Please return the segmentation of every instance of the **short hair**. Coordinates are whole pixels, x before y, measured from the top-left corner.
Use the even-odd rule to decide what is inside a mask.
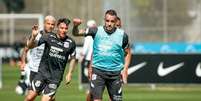
[[[55,23],[56,21],[55,17],[51,15],[47,15],[45,18],[45,21],[49,20],[53,20]]]
[[[90,27],[88,28],[96,26],[96,24],[95,20],[88,20],[87,23],[87,27]]]
[[[120,17],[117,16],[117,20],[121,21]]]
[[[113,16],[117,16],[117,14],[115,10],[111,9],[109,10],[107,10],[105,14],[105,15],[108,14]]]
[[[64,23],[68,26],[69,25],[71,21],[67,18],[60,18],[57,23],[57,26],[59,26],[59,24]]]

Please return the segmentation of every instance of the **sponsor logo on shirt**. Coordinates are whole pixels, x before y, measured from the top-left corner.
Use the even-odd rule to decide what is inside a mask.
[[[51,49],[55,51],[62,52],[63,52],[63,49],[57,47],[51,46]]]
[[[62,49],[57,47],[51,46],[50,53],[48,54],[52,57],[58,58],[64,60],[65,60],[65,56],[60,55],[59,53],[65,51]]]

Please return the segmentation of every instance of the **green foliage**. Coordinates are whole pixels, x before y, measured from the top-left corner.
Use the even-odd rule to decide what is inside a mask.
[[[19,13],[20,12],[25,8],[25,5],[24,0],[3,0],[6,6],[7,10],[8,13],[13,12]]]

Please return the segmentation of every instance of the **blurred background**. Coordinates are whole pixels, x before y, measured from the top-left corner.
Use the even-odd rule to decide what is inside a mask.
[[[187,56],[183,61],[187,63],[186,69],[192,66],[193,72],[197,64],[201,62],[200,58],[201,48],[201,0],[0,0],[0,42],[1,72],[0,77],[3,82],[1,85],[3,90],[0,90],[0,98],[6,98],[4,95],[14,94],[14,87],[16,87],[19,69],[11,67],[17,67],[16,62],[19,59],[20,53],[26,39],[30,34],[32,25],[38,23],[41,27],[45,15],[54,15],[57,19],[61,17],[66,17],[71,19],[76,18],[80,18],[84,20],[84,22],[81,27],[85,28],[87,20],[94,19],[98,25],[102,25],[105,11],[109,9],[113,9],[116,10],[118,15],[122,21],[122,27],[128,35],[131,46],[132,47],[133,57],[137,54],[142,57],[146,57],[146,55],[154,55],[146,61],[155,60],[155,55],[162,55],[167,54],[163,57],[169,57],[169,54],[171,54],[170,58],[160,60],[160,56],[156,58],[156,61],[150,61],[156,63],[163,61],[171,60],[175,55],[180,58],[176,58],[175,62],[186,54],[194,54],[190,57]],[[154,75],[152,80],[142,81],[138,80],[144,78],[144,76],[139,76],[136,82],[133,78],[137,76],[134,75],[129,78],[132,85],[136,83],[143,86],[138,87],[126,85],[125,101],[192,101],[200,101],[201,97],[199,97],[201,93],[200,85],[201,81],[200,77],[195,77],[193,73],[191,78],[186,79],[178,78],[174,81],[174,75],[164,80],[160,78],[154,82]],[[80,94],[80,99],[78,96],[77,101],[84,101],[84,91],[77,91],[80,81],[79,81],[79,70],[75,70],[78,74],[73,77],[78,80],[73,82],[75,88],[68,87],[72,90],[72,96],[69,98],[62,89],[66,89],[68,93],[68,88],[62,86],[58,94],[60,100],[67,99],[76,99],[76,96],[72,97],[75,94]],[[74,38],[78,47],[82,46],[84,40],[80,37],[73,37],[70,29],[69,33],[70,36]],[[162,87],[162,90],[160,89],[153,91],[148,88],[145,84],[152,84],[157,83],[159,87],[158,88]],[[185,73],[177,74],[181,77],[185,74],[189,74],[187,69]],[[196,55],[195,63],[192,62],[188,63],[190,58],[192,61]],[[174,82],[181,84],[172,87],[171,83],[176,83]],[[143,61],[136,62],[138,63],[132,62],[131,67]],[[21,100],[24,98],[16,96],[14,98]],[[154,92],[157,96],[155,98],[151,97]],[[185,80],[180,82],[178,79]],[[161,84],[160,79],[165,85]],[[156,86],[151,85],[152,89]],[[166,63],[175,63],[170,61]],[[174,96],[174,94],[178,94],[178,96]],[[72,27],[72,23],[70,27],[71,30]],[[170,84],[172,88],[169,89]],[[131,60],[134,61],[134,58]],[[142,75],[144,75],[142,71]]]
[[[40,14],[44,16],[49,14],[54,16],[57,18],[63,17],[67,17],[71,19],[76,17],[86,20],[93,19],[99,24],[103,24],[103,20],[104,14],[107,9],[114,9],[118,12],[118,16],[122,19],[123,24],[123,28],[128,34],[131,42],[148,42],[146,41],[155,42],[175,42],[179,41],[188,42],[200,42],[201,40],[200,36],[201,32],[200,25],[201,27],[201,6],[200,8],[201,0],[72,0],[36,0],[0,0],[0,14]],[[11,25],[10,18],[6,19],[0,18],[0,32],[1,30],[0,39],[1,37],[0,43],[9,43],[13,44],[13,42],[21,40],[24,36],[24,34],[30,32],[30,27],[36,19],[26,21],[26,19],[14,20],[14,38],[10,38],[8,31],[9,32]],[[79,44],[81,43],[77,40]]]

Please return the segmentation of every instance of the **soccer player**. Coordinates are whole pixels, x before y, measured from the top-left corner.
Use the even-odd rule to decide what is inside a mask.
[[[122,26],[120,17],[117,17],[116,26],[117,28],[121,28],[121,26]]]
[[[94,40],[93,47],[93,51],[92,70],[91,81],[90,85],[91,91],[94,101],[101,101],[102,99],[103,92],[106,85],[111,100],[114,101],[122,101],[122,79],[124,83],[127,83],[128,69],[129,63],[130,65],[131,53],[127,34],[121,29],[117,28],[116,27],[117,16],[116,11],[112,10],[107,10],[105,14],[105,20],[104,18],[105,25],[94,28],[89,28],[85,33],[86,35],[90,35],[92,36]],[[80,25],[82,21],[78,18],[73,20],[74,24],[73,31],[73,35],[78,35],[83,34],[78,30],[78,26]]]
[[[91,59],[91,57],[93,49],[93,38],[90,36],[85,36],[84,40],[83,49],[81,53],[80,61],[81,63],[82,68],[89,67]],[[89,28],[93,28],[96,27],[96,22],[93,20],[89,20],[87,23],[87,27]]]
[[[31,85],[30,81],[31,82],[38,71],[38,69],[40,62],[43,52],[44,48],[44,44],[41,45],[32,49],[29,49],[29,48],[25,46],[23,50],[23,52],[21,58],[20,65],[21,75],[21,79],[24,79],[25,78],[25,74],[26,74],[26,78],[28,78],[28,84],[24,89],[27,89],[27,86],[28,86],[28,90],[31,92],[33,90],[30,85]],[[53,16],[49,15],[45,17],[44,22],[44,29],[40,31],[38,35],[37,36],[36,40],[40,40],[38,39],[44,34],[46,34],[53,31],[56,23],[56,19]],[[28,53],[29,51],[29,55]]]
[[[93,47],[93,40],[92,36],[90,36],[86,35],[84,39],[83,49],[81,53],[80,61],[81,63],[81,67],[84,73],[85,69],[87,69],[87,71],[90,67],[92,58],[90,57],[92,57]],[[87,20],[87,28],[93,28],[97,27],[96,24],[97,23],[93,20],[89,20],[88,22]],[[87,91],[87,96],[86,101],[91,101],[91,94],[88,88]]]
[[[49,101],[53,99],[57,89],[59,86],[62,80],[68,58],[70,56],[71,59],[69,67],[69,70],[66,76],[66,84],[70,83],[73,70],[74,70],[75,64],[75,55],[76,55],[75,51],[76,45],[73,39],[72,39],[67,35],[68,29],[69,23],[70,25],[70,20],[65,18],[62,18],[58,20],[57,27],[58,29],[56,34],[54,33],[49,33],[42,36],[41,37],[38,42],[35,40],[38,34],[38,26],[33,26],[32,31],[32,35],[30,39],[28,40],[27,45],[29,48],[34,47],[37,45],[45,44],[44,52],[41,59],[39,67],[38,72],[31,83],[32,83],[33,92],[36,96],[32,96],[30,93],[25,99],[25,101],[32,101],[37,95],[38,94],[42,92],[43,96],[42,94],[41,100],[44,101]]]

